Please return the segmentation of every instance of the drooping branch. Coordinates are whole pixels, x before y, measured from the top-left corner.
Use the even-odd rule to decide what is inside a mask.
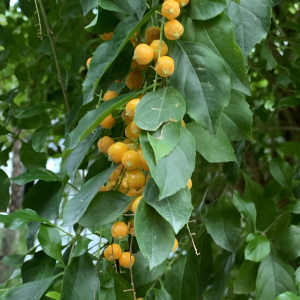
[[[45,25],[47,34],[49,38],[51,46],[53,53],[57,71],[58,76],[61,87],[64,97],[64,98],[68,113],[70,111],[67,97],[66,92],[64,87],[62,78],[60,68],[58,61],[53,39],[51,35],[51,31],[48,22],[47,17],[44,6],[43,5],[42,0],[38,0],[40,7],[44,20]]]

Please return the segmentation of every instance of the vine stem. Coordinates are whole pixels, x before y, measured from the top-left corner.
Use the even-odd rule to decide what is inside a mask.
[[[130,269],[131,283],[134,299],[135,300],[136,300],[136,294],[134,284],[133,277],[132,266],[131,262],[132,252],[132,247],[134,235],[135,231],[133,230],[131,237],[130,246]]]
[[[76,236],[74,237],[72,247],[69,255],[68,264],[66,265],[69,265],[71,261],[74,251],[77,239],[78,239],[78,234],[80,234],[81,228],[81,226],[79,226],[76,232]]]
[[[194,242],[194,240],[192,236],[192,234],[189,227],[188,222],[186,225],[190,236],[192,241],[193,246],[195,251],[195,254],[198,256],[202,253],[198,252],[198,250]]]
[[[49,38],[51,46],[53,53],[57,71],[59,82],[60,83],[64,98],[67,109],[68,114],[70,111],[69,105],[65,89],[64,87],[60,69],[57,57],[56,50],[54,44],[54,42],[51,35],[51,31],[48,22],[47,17],[44,6],[43,5],[42,0],[38,0],[40,7],[44,20],[45,25],[47,34]]]
[[[163,28],[165,20],[165,17],[163,17],[160,30],[160,39],[158,53],[158,60],[160,57],[161,52],[162,36]],[[157,90],[156,89],[156,87],[158,76],[158,75],[156,71],[155,76],[154,84],[153,91]]]

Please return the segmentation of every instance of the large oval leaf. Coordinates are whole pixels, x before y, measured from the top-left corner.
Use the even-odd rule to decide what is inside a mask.
[[[186,128],[182,126],[179,141],[177,145],[171,153],[161,159],[157,164],[155,171],[152,175],[160,190],[160,200],[174,194],[181,189],[186,187],[189,179],[190,179],[195,167],[195,141],[192,135]]]
[[[134,220],[135,222],[135,230],[138,244],[141,251],[146,260],[147,260],[150,267],[150,270],[159,265],[168,257],[171,251],[174,244],[175,236],[171,226],[170,226],[168,222],[163,219],[159,213],[155,211],[155,209],[150,206],[143,200],[139,204]]]
[[[232,88],[248,95],[250,95],[250,86],[246,71],[243,54],[236,42],[235,37],[233,24],[225,12],[210,20],[204,21],[196,21],[187,16],[183,16],[182,23],[185,29],[182,39],[186,41],[197,42],[206,46],[215,53],[223,58],[226,64],[227,70],[229,71]]]
[[[214,135],[218,126],[221,115],[225,107],[229,104],[231,87],[229,74],[226,68],[224,60],[219,56],[205,46],[197,43],[177,41],[177,43],[172,54],[175,64],[175,70],[174,75],[170,76],[171,82],[181,94],[186,101],[187,109],[187,113],[200,125]]]
[[[190,1],[190,12],[189,12],[192,18],[198,20],[207,20],[213,18],[221,13],[226,7],[226,0],[199,0],[197,1]]]
[[[191,194],[189,188],[187,187],[170,196],[159,201],[159,189],[153,179],[149,179],[146,186],[143,194],[144,200],[156,210],[173,228],[176,234],[177,234],[182,227],[189,221],[193,207],[191,203]]]
[[[85,227],[94,228],[103,225],[107,224],[114,221],[123,214],[123,213],[132,201],[132,198],[120,192],[116,191],[111,191],[109,192],[99,192],[94,198],[83,215],[78,222],[81,225]]]
[[[169,121],[174,122],[178,122],[182,120],[185,113],[185,103],[181,95],[174,88],[170,87],[165,87],[165,88],[146,94],[140,101],[136,108],[136,111],[134,119],[139,127],[145,130],[154,131],[158,129],[161,124]]]

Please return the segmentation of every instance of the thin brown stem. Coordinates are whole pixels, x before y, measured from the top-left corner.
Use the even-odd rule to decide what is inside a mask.
[[[44,20],[45,25],[48,37],[49,37],[50,42],[53,53],[57,71],[59,82],[60,83],[64,98],[68,113],[70,111],[67,97],[66,92],[64,87],[60,69],[55,48],[53,39],[51,35],[51,31],[48,22],[47,17],[44,6],[43,5],[42,0],[38,0],[40,7]]]
[[[131,236],[130,249],[130,269],[131,283],[134,299],[135,300],[136,300],[136,294],[134,284],[133,277],[132,266],[131,262],[132,254],[132,247],[134,235],[134,228]]]
[[[37,3],[36,0],[34,0],[36,8],[36,12],[38,17],[38,24],[37,24],[39,27],[38,37],[42,40],[43,39],[42,32],[42,28],[40,16]]]
[[[193,246],[195,251],[195,254],[198,256],[202,253],[198,252],[197,248],[194,242],[194,240],[192,236],[193,235],[190,230],[188,223],[186,225],[191,239],[192,241]]]

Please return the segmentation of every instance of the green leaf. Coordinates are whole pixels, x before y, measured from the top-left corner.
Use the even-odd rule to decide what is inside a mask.
[[[12,230],[16,230],[29,223],[30,222],[44,222],[49,223],[46,219],[42,218],[34,211],[30,209],[21,209],[16,211],[13,214],[9,215],[4,215],[0,214],[0,221],[2,224],[3,222],[5,227]]]
[[[166,291],[168,292],[173,300],[198,299],[200,299],[200,285],[202,284],[202,280],[200,283],[200,275],[203,270],[202,267],[200,270],[202,259],[202,255],[196,255],[193,246],[188,251],[186,255],[182,255],[178,260],[167,273],[164,283]],[[209,243],[208,238],[207,240],[203,239],[206,235],[202,235],[202,237],[195,240],[196,246],[198,251],[202,252],[202,247],[204,242]]]
[[[144,190],[143,196],[146,203],[150,205],[171,225],[176,235],[189,220],[193,209],[191,202],[191,194],[189,188],[187,187],[170,196],[159,201],[159,188],[151,177],[148,181],[146,186]]]
[[[283,257],[289,261],[294,260],[300,256],[300,227],[295,225],[291,225],[283,235],[281,236],[280,241],[280,249],[283,256]]]
[[[252,124],[253,120],[251,111],[249,105],[245,99],[245,96],[241,93],[235,90],[231,90],[230,102],[228,106],[224,110],[222,114],[220,122],[220,126],[228,136],[230,140],[237,141],[249,140],[254,141],[252,135]]]
[[[85,179],[87,181],[89,180],[93,177],[104,171],[110,167],[111,166],[111,162],[107,159],[107,157],[104,153],[100,153],[99,155],[93,164],[89,167],[88,172]]]
[[[1,198],[0,205],[0,212],[6,212],[8,204],[9,204],[10,196],[9,192],[10,184],[7,180],[8,178],[7,174],[2,170],[0,168],[0,200]]]
[[[43,152],[41,153],[35,152],[30,145],[24,142],[22,142],[22,147],[20,150],[20,159],[22,163],[26,169],[30,170],[38,168],[44,168],[46,167],[47,159],[48,159],[47,154]]]
[[[277,62],[273,56],[272,50],[271,49],[266,42],[262,42],[261,45],[262,46],[260,54],[262,58],[266,60],[267,61],[266,70],[268,71],[272,70],[277,67]]]
[[[22,266],[21,271],[23,283],[25,283],[45,279],[50,277],[53,276],[54,270],[56,264],[56,260],[51,257],[47,255],[42,251],[39,251],[34,254],[33,258],[25,262]]]
[[[70,69],[72,62],[72,55],[69,53],[60,53],[57,58],[59,63],[60,63],[61,66],[65,69],[66,73],[68,73]]]
[[[136,14],[140,20],[143,18],[144,13],[146,9],[146,0],[142,0],[138,1],[134,0],[126,0],[132,9]]]
[[[245,250],[245,258],[250,261],[259,262],[266,258],[269,254],[270,252],[270,243],[267,238],[261,235],[254,233],[252,233],[247,236],[246,240],[249,244],[247,246]]]
[[[181,128],[181,132],[179,141],[177,145],[171,153],[161,159],[157,164],[155,171],[152,175],[160,190],[160,199],[165,198],[174,194],[181,189],[186,187],[189,179],[190,179],[195,167],[195,143],[194,139],[192,135],[186,128],[182,126]]]
[[[77,240],[77,244],[76,245],[73,253],[73,257],[77,257],[82,255],[88,251],[88,247],[91,240],[83,236],[79,236]]]
[[[140,128],[145,130],[154,131],[158,129],[163,123],[170,122],[181,122],[185,113],[185,104],[184,100],[180,94],[172,87],[166,87],[156,91],[148,93],[141,99],[137,106],[135,115],[134,120]]]
[[[292,267],[282,259],[276,249],[272,246],[269,256],[261,262],[258,272],[256,283],[256,300],[273,300],[279,295],[287,291],[290,291],[297,294],[297,290],[296,286],[294,282],[294,271]]]
[[[19,299],[26,300],[37,300],[41,299],[43,295],[44,295],[55,279],[62,275],[63,274],[58,274],[58,275],[45,279],[31,282],[23,284],[19,286],[17,286],[12,289],[6,294],[5,295],[5,300],[21,300]]]
[[[251,261],[245,260],[244,261],[238,271],[238,272],[234,281],[234,293],[237,294],[246,294],[251,293],[255,291],[257,274],[258,272],[259,264]]]
[[[290,200],[288,204],[283,207],[283,210],[291,212],[295,214],[300,214],[300,201],[298,200]]]
[[[140,22],[136,16],[131,16],[123,19],[114,30],[114,34],[112,39],[108,42],[102,43],[96,50],[90,64],[88,72],[87,77],[83,84],[83,94],[84,98],[83,103],[85,104],[93,100],[94,94],[95,89],[98,83],[106,71],[110,66],[127,43],[137,30],[139,28],[150,18],[157,8],[155,7],[148,12]]]
[[[149,132],[147,133],[148,139],[153,149],[155,157],[157,162],[162,158],[170,153],[174,148],[177,144],[180,137],[180,131],[181,126],[182,126],[180,122],[174,123],[176,122],[168,122],[161,127],[156,131],[150,134]]]
[[[252,202],[247,201],[242,199],[239,194],[238,191],[234,190],[233,197],[233,203],[238,210],[242,213],[246,215],[252,220],[254,227],[256,226],[256,218],[257,214],[255,204]]]
[[[22,174],[17,177],[13,178],[11,178],[9,179],[20,185],[24,185],[27,183],[38,179],[49,182],[54,181],[62,181],[62,179],[60,176],[53,172],[47,169],[43,168],[37,168],[35,169],[30,171]]]
[[[241,49],[246,61],[248,55],[254,46],[262,40],[266,38],[268,32],[269,32],[271,17],[271,0],[254,0],[250,2],[247,0],[240,0],[240,4],[237,3],[231,0],[229,0],[227,6],[226,11],[228,15],[233,23],[235,28],[235,34],[237,43]]]
[[[240,215],[234,206],[230,203],[225,203],[224,199],[220,199],[216,205],[208,211],[207,216],[205,220],[205,224],[208,232],[212,237],[216,244],[229,251],[235,252],[239,245],[240,241],[239,237],[241,233],[240,222]]]
[[[281,98],[278,103],[278,107],[282,109],[285,109],[289,107],[292,108],[298,107],[296,106],[300,105],[300,97],[296,95],[297,96],[289,96]]]
[[[215,53],[223,58],[230,76],[232,88],[248,95],[250,95],[250,89],[249,80],[246,73],[246,69],[244,65],[244,60],[242,52],[235,40],[234,28],[232,22],[225,12],[223,12],[218,16],[210,20],[204,21],[199,21],[193,20],[189,17],[184,15],[182,17],[182,23],[185,29],[182,39],[185,41],[196,42],[205,45]],[[190,2],[194,4],[198,2]],[[213,3],[209,2],[212,6]]]
[[[43,250],[46,254],[53,258],[57,260],[63,265],[65,265],[64,264],[61,251],[62,251],[62,244],[61,237],[59,231],[55,228],[51,227],[41,224],[38,235],[38,239]]]
[[[83,161],[86,154],[89,150],[90,148],[99,137],[102,132],[102,130],[101,129],[96,132],[97,133],[92,133],[85,138],[72,152],[66,159],[64,162],[63,167],[64,168],[66,169],[71,181],[73,181],[77,170]]]
[[[85,227],[92,228],[107,224],[114,221],[122,215],[133,199],[127,195],[117,191],[111,191],[109,192],[100,192],[95,196],[83,215],[78,222],[81,225]]]
[[[76,224],[78,221],[84,214],[95,196],[99,191],[102,185],[104,185],[117,166],[113,166],[97,175],[92,178],[85,183],[80,190],[66,205],[63,212],[63,222],[62,226],[70,226]]]
[[[149,167],[151,174],[155,174],[156,166],[156,161],[154,152],[152,147],[148,139],[147,132],[142,130],[141,130],[139,139],[142,147],[143,153]]]
[[[87,299],[93,299],[94,294],[95,280],[95,268],[88,253],[81,256],[73,258],[71,264],[65,269],[62,288],[61,296],[61,300]]]
[[[49,133],[53,128],[53,126],[48,126],[46,127],[41,127],[36,130],[35,131],[32,135],[32,147],[34,151],[38,152],[42,151],[43,148]]]
[[[187,124],[187,128],[193,135],[196,142],[196,149],[208,162],[213,163],[225,162],[232,161],[236,161],[236,157],[232,146],[225,132],[219,127],[217,131],[215,137],[211,136],[206,130],[202,128],[194,122]]]
[[[171,227],[168,222],[163,219],[159,213],[145,202],[146,201],[141,200],[134,218],[136,235],[140,250],[147,261],[151,270],[155,267],[161,264],[169,255],[173,247],[175,239],[174,233]]]
[[[231,253],[225,252],[219,256],[215,262],[215,269],[216,271],[214,276],[212,280],[212,284],[208,287],[207,291],[204,293],[203,298],[205,300],[219,300],[224,299],[224,294],[229,282],[230,278],[230,274],[232,270],[235,260],[235,253]]]
[[[48,292],[46,295],[46,297],[53,299],[60,300],[61,294],[57,292]]]
[[[286,188],[291,189],[291,187],[293,176],[293,171],[290,165],[281,158],[277,157],[270,162],[269,166],[270,172],[276,181]]]
[[[295,272],[295,282],[298,286],[299,288],[300,284],[300,268],[299,266]]]
[[[12,114],[18,119],[22,119],[27,118],[38,115],[39,114],[46,111],[48,109],[52,109],[61,110],[59,109],[51,103],[47,102],[43,102],[43,103],[36,104],[25,108],[21,108],[15,105],[12,106]]]
[[[287,292],[285,293],[284,293],[278,296],[275,300],[300,300],[300,297],[295,295],[295,294],[291,292]]]
[[[97,6],[97,0],[80,0],[81,5],[84,17],[85,16],[86,16],[88,12],[94,8],[98,7]]]
[[[226,7],[226,0],[208,0],[210,1],[204,0],[199,0],[197,1],[191,1],[190,4],[190,9],[189,13],[192,18],[192,19],[201,20],[206,20],[211,19],[215,17],[221,13]]]
[[[6,266],[16,267],[20,267],[23,263],[26,255],[22,254],[13,254],[9,255],[6,255],[1,261],[2,264]]]
[[[11,132],[9,131],[4,127],[0,124],[0,137],[2,135],[11,134]]]
[[[155,296],[155,300],[173,300],[173,298],[171,298],[171,297],[167,292],[167,291],[163,289],[161,290],[155,289],[154,287],[153,292]]]
[[[229,104],[231,87],[229,74],[227,70],[223,59],[217,55],[211,50],[205,46],[194,42],[183,42],[178,40],[172,54],[176,66],[175,71],[170,78],[172,84],[180,93],[186,101],[187,109],[187,113],[200,125],[214,135],[220,122],[221,115],[225,107]]]
[[[102,8],[106,10],[113,11],[121,13],[125,13],[123,14],[127,13],[119,7],[114,3],[108,0],[97,0],[98,5]]]
[[[144,257],[141,252],[139,252],[133,256],[136,258],[132,269],[133,275],[134,284],[136,289],[140,289],[141,288],[149,283],[153,282],[162,275],[166,271],[167,267],[167,261],[165,261],[161,264],[155,267],[151,270],[149,269],[149,265],[147,261]]]

